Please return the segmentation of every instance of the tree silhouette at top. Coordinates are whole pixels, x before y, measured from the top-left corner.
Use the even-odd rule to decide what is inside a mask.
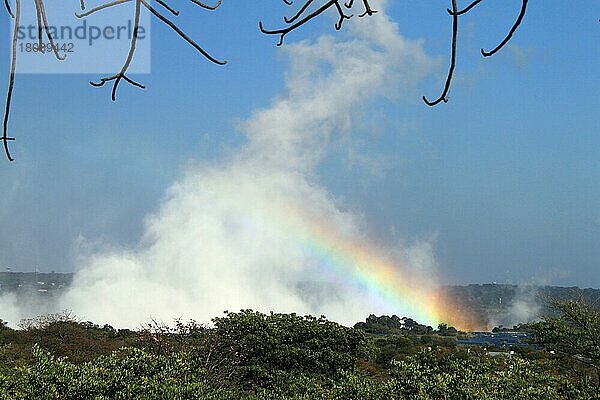
[[[152,6],[148,0],[116,0],[105,3],[87,10],[85,0],[80,0],[80,12],[74,14],[78,18],[85,18],[93,14],[128,3],[134,3],[133,20],[133,31],[127,55],[118,73],[89,82],[93,87],[101,87],[111,83],[111,99],[115,101],[119,84],[123,81],[141,89],[146,87],[129,77],[127,73],[135,55],[140,25],[140,16],[142,12],[147,12],[166,25],[182,39],[190,45],[207,60],[219,66],[228,63],[213,56],[181,29],[173,19],[179,16],[179,11],[175,9],[164,0],[154,0],[160,8]],[[292,0],[280,0],[289,6],[297,8],[291,16],[284,16],[285,27],[270,29],[265,27],[262,21],[259,22],[259,29],[263,34],[279,36],[278,46],[282,45],[287,34],[302,27],[330,10],[338,14],[338,19],[334,26],[338,31],[345,21],[353,17],[352,11],[358,8],[358,17],[370,17],[377,13],[367,0],[345,2],[341,0],[307,0],[298,7]],[[18,31],[21,14],[21,0],[13,0],[15,5],[11,5],[11,0],[4,0],[6,11],[14,21],[12,33],[11,59],[9,81],[6,97],[1,140],[8,160],[13,161],[8,142],[16,139],[8,135],[8,128],[17,62]],[[423,100],[429,107],[448,102],[448,94],[457,62],[457,45],[459,26],[459,19],[481,4],[485,0],[477,0],[460,9],[457,4],[457,0],[451,0],[451,8],[446,9],[452,20],[451,50],[450,65],[442,92],[437,98],[431,100],[423,95]],[[37,47],[40,53],[50,52],[61,62],[68,54],[57,46],[49,25],[46,15],[44,0],[32,0],[35,6],[37,22]],[[521,9],[514,23],[502,41],[495,47],[488,51],[482,49],[481,52],[484,57],[492,56],[505,46],[511,39],[523,21],[529,0],[522,0]],[[221,4],[222,0],[218,0],[215,4],[207,4],[198,0],[189,0],[204,10],[215,11]],[[46,37],[49,45],[43,43]],[[170,14],[170,19],[164,14]]]

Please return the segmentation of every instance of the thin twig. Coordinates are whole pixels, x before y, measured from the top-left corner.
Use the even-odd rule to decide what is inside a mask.
[[[154,0],[174,15],[177,16],[180,14],[179,11],[176,10],[171,7],[165,2],[162,0]]]
[[[483,0],[475,0],[475,1],[465,8],[459,11],[455,12],[449,9],[447,9],[447,12],[452,15],[454,14],[459,15],[460,15],[464,14],[468,12],[482,1]]]
[[[37,29],[38,35],[37,34],[38,40],[38,47],[41,52],[43,33],[43,25],[41,13],[41,6],[39,0],[34,0],[35,7],[36,9]]]
[[[66,59],[67,53],[61,57],[58,51],[58,47],[55,42],[51,34],[46,15],[43,0],[37,0],[40,7],[40,11],[43,23],[44,28],[51,47],[54,54],[57,59],[61,61]]]
[[[372,10],[368,1],[369,0],[363,0],[363,4],[365,8],[365,12],[359,15],[359,18],[361,18],[367,15],[370,16],[371,16],[379,11],[373,10]]]
[[[90,15],[98,11],[99,11],[115,6],[133,1],[131,0],[115,0],[115,1],[98,6],[87,11],[83,13],[75,13],[76,18],[82,18]]]
[[[345,15],[340,4],[339,5],[339,1],[336,1],[335,4],[337,10],[339,14],[339,19],[337,23],[335,24],[335,28],[336,30],[340,30],[343,24],[344,19],[349,19],[354,15]]]
[[[209,5],[206,4],[198,0],[191,0],[191,2],[198,5],[203,8],[210,10],[215,10],[222,4],[222,0],[218,0],[213,6]]]
[[[146,8],[159,19],[166,24],[172,29],[181,37],[191,45],[206,58],[212,62],[219,65],[224,65],[228,62],[224,60],[222,61],[218,60],[212,56],[201,47],[192,39],[189,37],[180,29],[172,22],[158,12],[150,5],[144,0],[141,0],[141,2],[144,6]]]
[[[487,53],[484,49],[481,49],[481,52],[484,57],[488,57],[493,55],[509,42],[513,35],[520,25],[525,15],[527,7],[528,0],[522,0],[522,5],[521,10],[517,19],[508,34],[502,42],[495,48]]]
[[[142,0],[135,0],[134,23],[133,34],[130,42],[130,46],[127,57],[119,73],[107,78],[102,78],[99,83],[90,82],[93,86],[98,87],[104,86],[105,83],[112,81],[113,85],[111,96],[112,101],[116,101],[116,93],[119,84],[122,79],[133,85],[143,89],[146,87],[139,83],[134,81],[126,76],[126,73],[132,61],[135,52],[138,36],[141,7]]]
[[[298,11],[295,15],[290,18],[284,17],[284,21],[287,23],[291,23],[293,22],[302,15],[303,12],[311,5],[314,0],[309,0],[304,3],[304,4]]]
[[[15,18],[15,16],[12,11],[9,1],[10,0],[4,0],[4,3],[7,11],[12,18]]]
[[[314,18],[321,14],[332,6],[339,2],[336,0],[330,0],[319,8],[313,12],[303,18],[299,21],[285,28],[272,30],[265,29],[261,21],[259,21],[259,28],[262,33],[269,34],[280,34],[280,39],[276,46],[282,46],[284,38],[286,34],[303,25]]]
[[[452,0],[453,11],[451,14],[453,18],[452,50],[451,59],[451,63],[444,88],[442,93],[439,98],[434,101],[429,101],[424,95],[422,98],[425,103],[429,106],[434,106],[438,104],[443,101],[444,103],[448,102],[447,96],[451,83],[452,78],[456,63],[456,55],[458,24],[457,4],[456,0]]]
[[[11,102],[12,100],[12,94],[14,86],[16,68],[17,56],[18,33],[20,17],[20,0],[15,0],[16,7],[14,17],[14,28],[12,38],[12,44],[11,65],[8,90],[7,93],[3,123],[3,135],[1,139],[3,142],[5,152],[9,161],[13,161],[8,145],[8,141],[13,141],[16,139],[7,136],[7,131],[9,119]]]

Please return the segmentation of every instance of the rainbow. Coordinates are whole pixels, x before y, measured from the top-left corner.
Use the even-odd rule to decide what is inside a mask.
[[[320,262],[320,267],[334,273],[348,283],[365,289],[387,309],[393,310],[400,317],[404,316],[412,318],[418,322],[435,328],[441,323],[445,323],[458,329],[467,331],[482,328],[479,324],[463,305],[442,290],[440,286],[432,282],[433,278],[428,281],[382,255],[384,252],[377,248],[366,239],[361,239],[359,244],[355,238],[345,236],[336,228],[322,219],[317,219],[301,208],[292,209],[288,203],[278,214],[278,224],[284,224],[288,232],[292,231],[295,237],[300,240],[309,253],[316,255]]]
[[[350,285],[367,290],[369,297],[366,301],[374,299],[388,311],[401,317],[410,317],[418,322],[436,328],[440,322],[464,331],[479,329],[483,326],[455,299],[443,291],[433,278],[421,276],[388,257],[384,256],[386,252],[376,246],[366,238],[357,239],[355,229],[349,228],[350,234],[346,234],[343,223],[339,224],[331,221],[331,215],[327,215],[327,211],[318,212],[307,208],[295,200],[270,198],[263,203],[250,205],[236,195],[234,189],[219,187],[218,191],[225,189],[226,193],[220,193],[226,198],[241,212],[256,229],[273,228],[300,243],[308,254],[315,257],[320,268],[334,275]]]
[[[343,240],[331,230],[321,224],[314,224],[312,228],[310,234],[304,241],[305,246],[320,257],[322,265],[333,270],[352,284],[363,287],[383,303],[387,309],[397,310],[398,315],[410,317],[421,323],[435,327],[442,322],[463,330],[472,330],[475,325],[474,320],[458,302],[452,299],[437,286],[402,271],[401,267],[379,255],[373,247],[363,243],[354,243],[350,240]]]

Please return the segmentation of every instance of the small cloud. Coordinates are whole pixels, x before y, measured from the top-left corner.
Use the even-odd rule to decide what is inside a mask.
[[[509,53],[511,57],[510,57],[515,66],[520,69],[526,69],[529,65],[534,54],[534,49],[531,47],[525,47],[514,44],[508,47]]]
[[[349,169],[357,168],[365,172],[372,177],[379,178],[383,178],[390,169],[390,161],[388,157],[381,155],[375,155],[358,151],[356,149],[350,148],[347,153],[346,162]]]

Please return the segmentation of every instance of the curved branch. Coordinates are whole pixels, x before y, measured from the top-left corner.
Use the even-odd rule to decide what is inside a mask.
[[[178,16],[179,16],[180,12],[176,10],[171,7],[165,2],[162,0],[155,0],[156,2],[173,14],[173,15]]]
[[[15,18],[14,12],[13,14],[9,1],[10,0],[4,0],[5,7],[7,11],[12,18]]]
[[[213,57],[201,47],[193,40],[189,37],[180,29],[176,25],[161,14],[159,13],[150,5],[144,0],[138,0],[154,15],[159,19],[166,24],[172,29],[181,37],[191,45],[206,58],[212,62],[219,65],[224,65],[228,62],[224,60],[222,61],[218,60]]]
[[[304,4],[294,16],[288,19],[287,17],[284,17],[284,21],[287,23],[291,23],[293,22],[302,15],[303,12],[311,5],[314,0],[309,0],[304,3]]]
[[[337,23],[335,24],[335,28],[336,30],[340,30],[342,26],[344,19],[349,19],[354,15],[345,15],[339,3],[339,1],[336,1],[335,4],[336,8],[338,11],[339,15],[339,19]]]
[[[38,48],[41,50],[43,40],[42,39],[43,35],[42,32],[43,32],[41,12],[40,7],[39,0],[34,0],[34,4],[36,9],[37,29],[38,33],[37,38],[38,36]]]
[[[312,19],[316,17],[337,3],[339,6],[338,0],[329,0],[329,1],[313,12],[295,23],[285,28],[272,30],[265,29],[261,21],[259,21],[259,28],[262,33],[269,34],[280,34],[280,39],[277,46],[282,46],[284,38],[286,34],[303,25]]]
[[[76,18],[82,18],[90,15],[98,11],[115,6],[126,3],[127,3],[133,0],[115,0],[115,1],[98,6],[87,11],[83,13],[77,14],[79,13],[75,13]]]
[[[476,0],[468,6],[462,10],[454,12],[453,10],[447,9],[447,12],[452,15],[457,14],[455,15],[460,15],[464,14],[468,12],[482,1],[484,0]]]
[[[111,96],[112,101],[116,101],[116,92],[119,84],[122,79],[133,85],[141,88],[145,88],[144,86],[132,80],[125,75],[132,61],[135,51],[138,37],[141,8],[141,4],[142,0],[135,0],[134,23],[133,34],[130,42],[130,46],[127,57],[119,73],[107,78],[102,78],[99,83],[91,82],[89,83],[96,87],[101,87],[108,82],[113,81],[113,86]]]
[[[210,10],[215,10],[222,4],[222,0],[218,0],[215,4],[214,6],[208,5],[198,0],[189,0],[193,3],[198,5],[203,8]]]
[[[46,35],[50,43],[53,52],[56,58],[61,61],[66,59],[67,54],[61,57],[58,51],[58,47],[55,42],[51,35],[46,15],[43,0],[36,0],[39,4],[40,12],[42,19]]]
[[[7,131],[9,119],[11,102],[12,100],[12,94],[14,86],[16,66],[17,56],[18,31],[20,16],[20,0],[15,0],[16,8],[15,6],[14,23],[14,28],[12,38],[12,50],[9,83],[6,100],[4,117],[3,120],[3,134],[1,139],[3,142],[5,152],[9,161],[13,161],[8,145],[8,141],[13,141],[16,139],[7,136]]]
[[[422,98],[425,103],[429,106],[434,106],[438,104],[443,101],[444,103],[448,102],[447,96],[451,83],[452,78],[456,63],[456,52],[458,26],[458,22],[457,5],[456,0],[452,0],[453,10],[451,14],[453,18],[453,24],[452,47],[451,64],[443,91],[439,98],[434,101],[429,101],[424,95]]]
[[[512,27],[508,34],[502,42],[495,48],[487,53],[484,49],[481,49],[481,52],[484,57],[488,57],[493,55],[508,43],[520,25],[524,17],[527,8],[528,0],[522,0],[522,5],[520,13],[516,21]]]
[[[363,0],[363,3],[365,7],[365,11],[361,14],[360,13],[359,18],[361,18],[367,15],[370,16],[371,16],[379,11],[373,10],[372,10],[368,1],[369,0]]]

